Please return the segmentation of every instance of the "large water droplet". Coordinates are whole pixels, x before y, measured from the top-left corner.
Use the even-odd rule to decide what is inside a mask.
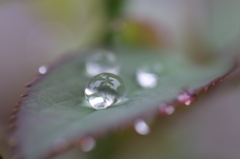
[[[139,119],[135,121],[134,126],[135,129],[137,133],[139,133],[141,135],[146,135],[150,133],[150,129],[146,122],[143,120],[141,119]]]
[[[120,70],[120,67],[117,61],[117,59],[115,55],[110,51],[102,49],[97,49],[99,50],[95,50],[95,53],[87,59],[86,66],[87,73],[93,76],[97,75],[101,73],[109,73],[118,74]]]
[[[125,85],[123,81],[119,76],[109,73],[104,73],[97,75],[92,78],[87,85],[85,89],[85,96],[88,101],[94,109],[104,109],[116,103],[118,103],[123,100],[126,94],[126,89]]]
[[[158,82],[158,76],[162,71],[162,66],[159,64],[154,64],[152,65],[145,65],[138,69],[136,73],[136,79],[138,83],[141,87],[148,88],[153,88],[157,86]]]

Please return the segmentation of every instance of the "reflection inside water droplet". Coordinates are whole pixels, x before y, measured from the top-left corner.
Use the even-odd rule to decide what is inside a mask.
[[[116,56],[110,51],[102,49],[97,49],[99,50],[95,50],[93,55],[88,58],[86,64],[86,70],[89,75],[94,76],[101,73],[109,73],[118,74],[120,70],[120,67],[117,60]]]
[[[162,67],[161,65],[157,63],[158,64],[149,65],[145,65],[138,69],[136,73],[136,79],[138,83],[141,87],[148,88],[153,88],[157,86],[158,82],[158,76],[162,71]]]
[[[137,133],[139,133],[141,135],[146,135],[150,133],[150,128],[149,127],[144,120],[140,119],[139,119],[135,121],[134,126],[135,129]]]
[[[85,96],[88,101],[93,108],[96,109],[104,109],[116,103],[118,103],[123,100],[126,94],[126,89],[125,85],[123,81],[119,76],[109,73],[103,73],[93,77],[88,83],[85,89]]]
[[[38,68],[40,69],[38,70],[40,74],[46,74],[47,72],[47,67],[46,66],[42,66]]]
[[[89,136],[87,137],[85,137],[80,140],[80,146],[82,150],[82,151],[87,152],[88,152],[94,149],[96,145],[96,142],[94,138]]]

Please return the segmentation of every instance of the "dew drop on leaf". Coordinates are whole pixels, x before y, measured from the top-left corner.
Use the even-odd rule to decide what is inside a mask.
[[[170,105],[164,105],[166,106],[161,107],[163,106],[160,107],[160,112],[163,114],[169,115],[173,114],[175,110],[174,106]]]
[[[85,89],[85,96],[88,101],[93,108],[96,109],[104,109],[112,105],[120,102],[125,98],[126,94],[126,87],[122,79],[118,76],[114,74],[108,73],[103,73],[93,77],[88,83]]]
[[[96,145],[96,142],[94,138],[89,136],[85,137],[80,140],[80,147],[83,152],[88,152],[94,149]]]
[[[97,75],[101,73],[108,73],[119,74],[120,68],[119,63],[118,65],[117,57],[110,51],[103,49],[98,49],[94,51],[93,55],[89,57],[86,61],[86,70],[89,75],[93,76]]]
[[[177,98],[178,102],[179,102],[186,105],[187,106],[188,106],[193,102],[194,98],[190,95],[187,93],[183,93],[179,94]]]
[[[162,71],[162,67],[161,65],[157,63],[158,64],[149,65],[145,65],[139,68],[136,73],[136,79],[139,85],[144,88],[153,88],[157,86],[158,82],[158,77],[159,75]]]
[[[41,74],[46,74],[47,72],[47,67],[45,66],[40,66],[38,72]]]
[[[137,119],[134,123],[134,128],[138,134],[142,135],[146,135],[150,133],[150,129],[146,122],[145,121],[141,119]]]

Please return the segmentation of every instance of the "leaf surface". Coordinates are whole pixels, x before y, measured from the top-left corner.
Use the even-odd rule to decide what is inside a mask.
[[[17,126],[13,134],[13,138],[19,144],[14,153],[22,156],[26,159],[41,159],[58,152],[56,149],[56,143],[60,140],[64,140],[66,145],[71,145],[86,135],[97,137],[111,130],[118,129],[140,117],[145,118],[153,117],[159,110],[159,107],[163,106],[167,103],[171,103],[177,99],[175,98],[187,88],[194,91],[207,85],[217,78],[225,74],[233,65],[229,59],[219,59],[212,63],[206,66],[198,66],[174,54],[159,54],[157,50],[156,53],[148,53],[155,51],[145,50],[139,50],[121,49],[113,48],[121,65],[121,71],[119,76],[124,80],[128,91],[126,100],[116,105],[103,110],[95,110],[89,105],[84,96],[84,91],[86,84],[90,79],[86,74],[85,67],[85,63],[91,54],[91,50],[85,51],[81,54],[75,54],[63,61],[57,64],[38,80],[32,84],[31,88],[27,91],[28,96],[23,99],[20,108],[16,122]],[[136,70],[145,64],[150,65],[157,62],[163,66],[163,71],[159,76],[158,85],[154,88],[148,89],[139,87],[135,79]]]

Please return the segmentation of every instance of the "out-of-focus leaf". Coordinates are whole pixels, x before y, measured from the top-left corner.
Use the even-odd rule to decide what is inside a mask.
[[[126,45],[140,47],[163,47],[169,45],[170,42],[168,38],[167,29],[162,27],[157,27],[154,25],[146,21],[139,21],[136,19],[132,19],[126,18],[122,20],[118,22],[117,21],[116,27],[115,40]]]
[[[149,34],[154,37],[149,41],[152,41],[156,37],[159,39],[158,44],[160,44],[160,48],[162,46],[162,42],[171,42],[166,44],[168,44],[168,46],[180,49],[185,45],[185,36],[186,32],[184,31],[185,27],[184,28],[185,22],[185,16],[186,8],[185,8],[187,4],[185,0],[172,1],[158,0],[159,1],[153,0],[140,0],[142,1],[134,0],[129,0],[124,4],[123,11],[124,12],[123,16],[125,17],[129,17],[133,19],[136,19],[141,22],[148,23],[154,27],[154,34]],[[184,53],[186,52],[181,52]]]
[[[113,49],[117,54],[118,59],[122,67],[120,75],[125,82],[128,92],[127,96],[128,100],[117,105],[104,110],[96,111],[89,106],[84,96],[84,89],[89,79],[86,75],[85,66],[86,60],[91,54],[91,50],[81,55],[75,55],[58,64],[45,75],[36,82],[32,84],[32,86],[27,92],[28,96],[23,99],[16,123],[17,126],[12,138],[18,143],[15,153],[21,155],[26,159],[41,159],[51,154],[56,153],[56,142],[62,139],[71,145],[83,137],[87,135],[97,136],[107,132],[113,129],[119,128],[123,125],[131,122],[139,117],[154,116],[159,109],[159,106],[163,106],[166,103],[174,101],[178,95],[184,88],[188,87],[192,90],[200,88],[204,86],[213,80],[227,72],[233,66],[229,59],[218,59],[210,65],[202,67],[196,66],[188,61],[174,56],[158,54],[153,54],[150,56],[146,53],[153,50],[138,50],[138,55],[131,53],[137,50],[119,49]],[[164,71],[159,78],[159,83],[157,87],[150,89],[144,89],[139,86],[135,79],[136,70],[144,64],[151,64],[153,63],[159,63],[164,67]]]

